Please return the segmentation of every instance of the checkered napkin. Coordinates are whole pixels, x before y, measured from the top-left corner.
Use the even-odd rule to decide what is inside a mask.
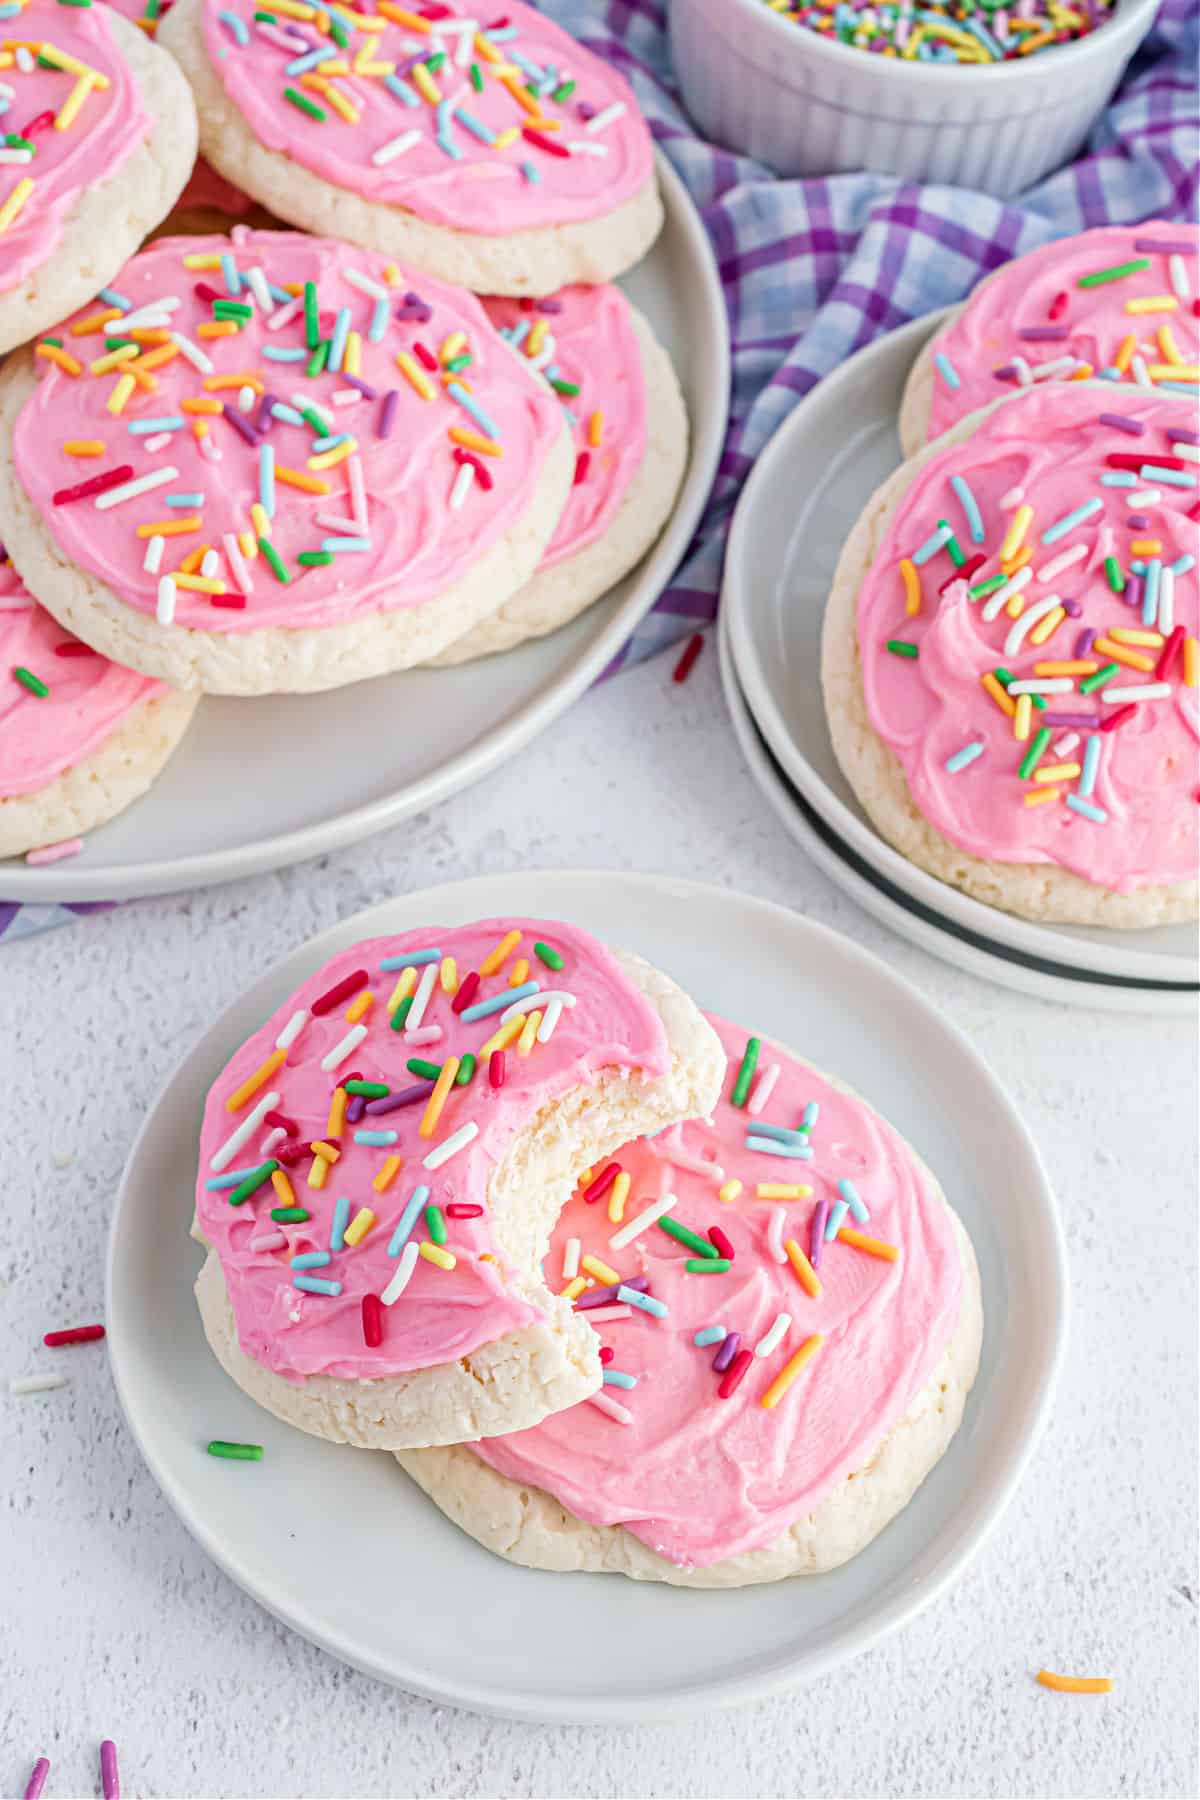
[[[1011,203],[950,186],[924,186],[868,174],[804,180],[777,180],[759,164],[715,148],[696,135],[679,103],[669,57],[665,3],[653,0],[541,0],[544,10],[626,75],[662,147],[695,200],[714,244],[730,318],[734,374],[729,431],[709,507],[678,575],[611,665],[609,674],[680,639],[715,616],[726,532],[740,486],[769,438],[799,399],[840,362],[879,335],[966,295],[983,274],[1042,243],[1105,223],[1195,218],[1200,187],[1200,13],[1195,0],[1164,0],[1156,24],[1081,158]],[[0,902],[0,943],[50,927],[96,907],[16,906]]]

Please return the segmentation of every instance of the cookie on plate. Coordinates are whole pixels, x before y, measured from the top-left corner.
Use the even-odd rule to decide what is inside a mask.
[[[175,61],[107,7],[81,9],[47,0],[19,0],[0,33],[0,110],[4,143],[0,180],[0,355],[46,330],[109,285],[149,231],[165,217],[187,181],[197,154],[197,123],[191,93]]]
[[[618,582],[648,551],[672,511],[687,462],[688,417],[671,361],[643,315],[612,285],[595,287],[574,286],[539,302],[489,298],[483,303],[495,325],[560,396],[575,444],[575,477],[567,506],[537,572],[512,599],[433,660],[443,666],[505,649],[566,624]]]
[[[610,1572],[686,1586],[730,1587],[831,1570],[859,1552],[907,1503],[957,1431],[979,1359],[983,1323],[979,1279],[970,1240],[928,1168],[900,1135],[854,1093],[785,1050],[712,1017],[729,1063],[715,1114],[625,1146],[605,1169],[590,1172],[558,1221],[547,1261],[547,1281],[570,1280],[578,1318],[593,1325],[604,1361],[603,1390],[531,1429],[469,1445],[402,1452],[397,1460],[447,1514],[485,1546],[527,1567]]]
[[[0,858],[63,844],[110,820],[143,794],[164,766],[185,731],[195,707],[195,697],[177,693],[106,660],[66,632],[27,594],[0,548]]]
[[[1053,242],[1002,266],[983,280],[916,358],[902,401],[899,433],[907,456],[968,414],[1023,386],[1095,376],[1121,382],[1171,383],[1175,364],[1193,397],[1200,358],[1200,323],[1193,303],[1200,292],[1200,227],[1152,220],[1133,226],[1105,227]]]
[[[494,331],[475,297],[333,240],[235,228],[233,237],[160,239],[120,271],[121,308],[103,304],[66,323],[52,361],[31,349],[0,370],[0,530],[25,584],[59,620],[111,658],[184,689],[239,694],[325,689],[426,660],[498,608],[535,570],[570,492],[574,457],[558,397]],[[81,439],[102,445],[93,476],[82,486],[68,444]],[[106,353],[115,330],[129,341]]]
[[[203,152],[218,170],[278,216],[314,233],[336,235],[483,294],[542,295],[572,283],[610,280],[643,257],[663,222],[650,134],[629,87],[615,71],[535,10],[514,0],[494,24],[481,23],[468,0],[411,9],[383,0],[367,16],[308,4],[266,23],[249,0],[176,0],[158,35],[179,60],[196,94]]]
[[[707,1111],[717,1100],[724,1064],[717,1037],[681,989],[637,957],[612,952],[579,928],[552,921],[501,919],[371,940],[339,954],[298,988],[232,1058],[208,1095],[201,1139],[194,1232],[210,1249],[196,1288],[207,1337],[222,1366],[253,1399],[290,1424],[335,1441],[385,1449],[453,1442],[526,1426],[600,1388],[601,1368],[595,1334],[540,1274],[548,1237],[584,1159],[606,1156],[635,1129],[652,1130]]]
[[[842,551],[824,623],[822,681],[833,749],[859,800],[882,835],[915,864],[988,904],[1040,921],[1135,928],[1194,917],[1197,909],[1197,575],[1195,558],[1200,446],[1193,403],[1173,393],[1090,382],[1044,385],[970,416],[901,467],[871,498]]]

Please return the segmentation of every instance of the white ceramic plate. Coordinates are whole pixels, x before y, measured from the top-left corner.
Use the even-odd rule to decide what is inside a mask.
[[[1036,924],[986,906],[916,867],[877,834],[837,764],[828,733],[820,686],[820,644],[824,609],[843,542],[872,492],[902,461],[895,427],[903,386],[916,353],[946,316],[944,312],[909,324],[850,358],[799,403],[758,460],[738,501],[727,552],[722,599],[737,673],[755,722],[790,778],[837,836],[898,889],[955,924],[1018,953],[1074,969],[1144,981],[1200,981],[1200,953],[1195,926],[1183,924],[1136,932]]]
[[[776,905],[681,880],[609,873],[526,873],[474,880],[387,902],[337,926],[279,965],[221,1017],[168,1082],[135,1144],[120,1190],[109,1246],[107,1319],[113,1371],[125,1413],[154,1474],[187,1528],[237,1583],[304,1635],[365,1672],[432,1698],[487,1712],[549,1721],[652,1722],[778,1691],[859,1651],[946,1589],[1010,1499],[1045,1416],[1066,1322],[1066,1269],[1056,1210],[1038,1155],[1012,1107],[974,1050],[905,983],[848,941]],[[981,1371],[959,1437],[908,1508],[861,1557],[832,1575],[728,1592],[694,1592],[612,1577],[531,1572],[494,1558],[448,1522],[385,1455],[330,1445],[291,1430],[258,1408],[227,1379],[207,1350],[190,1289],[200,1258],[188,1236],[196,1139],[205,1091],[230,1053],[299,980],[339,949],[367,936],[435,922],[460,923],[494,912],[546,914],[577,922],[663,966],[706,1004],[781,1038],[870,1097],[930,1161],[971,1233],[979,1258],[987,1319]],[[207,1457],[204,1446],[213,1436],[264,1444],[263,1463],[239,1466]],[[182,1614],[167,1629],[187,1632]]]
[[[927,951],[972,974],[1038,998],[1071,1005],[1176,1017],[1193,1017],[1197,1006],[1197,990],[1176,985],[1150,986],[1113,977],[1105,979],[1018,954],[960,926],[905,894],[843,842],[787,776],[754,723],[734,669],[727,629],[719,633],[719,654],[724,691],[739,745],[753,776],[787,832],[826,875],[874,917]]]
[[[621,284],[650,320],[671,356],[688,404],[692,432],[689,468],[672,517],[655,546],[634,571],[575,622],[546,638],[458,669],[405,671],[322,695],[203,700],[182,747],[147,796],[121,817],[89,836],[79,858],[45,867],[0,864],[0,897],[10,901],[65,902],[128,897],[180,890],[243,876],[323,853],[395,824],[480,778],[526,744],[596,679],[667,585],[695,532],[714,477],[727,422],[730,371],[727,321],[721,285],[709,240],[683,185],[660,153],[658,167],[666,211],[665,228],[649,255]]]

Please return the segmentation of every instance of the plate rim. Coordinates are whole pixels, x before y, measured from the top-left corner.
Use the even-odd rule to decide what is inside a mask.
[[[896,899],[873,873],[864,874],[838,852],[845,848],[833,826],[812,809],[832,843],[825,843],[801,808],[809,804],[804,794],[789,792],[787,771],[775,765],[771,748],[758,727],[740,686],[725,632],[718,633],[718,653],[724,696],[740,751],[761,793],[800,848],[834,884],[879,922],[919,948],[971,976],[1047,1002],[1102,1009],[1119,1014],[1161,1017],[1193,1017],[1200,988],[1184,984],[1145,985],[1129,979],[1105,983],[1081,971],[1063,969],[1062,973],[1034,968],[1017,952],[991,951],[975,932],[944,930],[921,917],[905,894]]]
[[[170,1072],[144,1116],[120,1177],[105,1252],[105,1299],[111,1372],[123,1418],[159,1490],[189,1534],[224,1573],[276,1618],[321,1649],[371,1677],[440,1704],[527,1722],[620,1725],[660,1723],[784,1693],[845,1663],[915,1616],[961,1578],[1008,1508],[1045,1430],[1065,1352],[1070,1315],[1070,1288],[1064,1228],[1052,1185],[1031,1131],[986,1061],[953,1022],[940,1015],[915,984],[837,930],[774,900],[673,875],[623,871],[557,869],[471,877],[376,903],[336,923],[279,959],[217,1015]],[[1023,1178],[1038,1195],[1050,1311],[1038,1321],[1044,1352],[1029,1374],[1026,1414],[1019,1436],[980,1510],[979,1499],[943,1561],[923,1581],[911,1583],[836,1643],[803,1659],[781,1656],[767,1667],[721,1679],[691,1680],[668,1699],[590,1696],[585,1702],[546,1701],[542,1696],[439,1684],[414,1669],[389,1667],[314,1618],[303,1596],[274,1597],[207,1524],[184,1487],[161,1468],[129,1393],[136,1374],[126,1364],[126,1315],[120,1303],[121,1243],[135,1171],[169,1096],[237,1009],[325,957],[347,937],[374,935],[388,928],[387,913],[416,901],[434,911],[451,896],[478,897],[487,913],[506,906],[505,891],[531,882],[555,889],[547,898],[552,912],[571,905],[571,893],[592,883],[661,890],[699,902],[712,899],[764,912],[819,940],[830,941],[876,981],[901,992],[973,1067],[993,1106],[1000,1109],[1027,1167]]]
[[[69,904],[142,898],[245,878],[338,850],[404,821],[473,784],[521,751],[594,683],[665,590],[685,557],[708,506],[728,431],[732,376],[729,322],[715,251],[695,203],[661,147],[655,146],[656,165],[667,217],[688,239],[701,277],[694,288],[706,314],[720,364],[716,380],[716,410],[708,431],[700,437],[692,424],[687,471],[670,516],[643,561],[635,590],[571,664],[494,728],[418,782],[329,818],[229,849],[210,849],[172,860],[148,857],[115,870],[99,865],[63,863],[31,867],[20,860],[0,863],[0,901],[28,904]]]
[[[948,306],[909,321],[855,352],[799,400],[757,459],[738,498],[730,528],[721,592],[721,615],[729,617],[730,646],[738,679],[755,723],[788,776],[837,837],[911,897],[979,936],[994,938],[1014,951],[1092,974],[1115,970],[1128,979],[1185,984],[1171,965],[1179,959],[1136,946],[1136,932],[1111,931],[1111,949],[1060,934],[1057,928],[992,908],[929,874],[898,852],[882,835],[834,792],[795,740],[773,694],[751,624],[742,546],[754,536],[754,513],[777,465],[786,463],[797,441],[803,439],[813,403],[827,402],[845,387],[860,387],[876,380],[876,368],[902,356],[909,362],[955,309]],[[1200,964],[1191,980],[1200,979]]]

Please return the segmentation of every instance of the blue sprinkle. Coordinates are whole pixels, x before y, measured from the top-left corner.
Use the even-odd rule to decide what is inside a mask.
[[[335,448],[348,441],[351,434],[344,432],[337,432],[313,439],[310,447],[313,452],[322,453]]]
[[[1142,479],[1182,488],[1191,488],[1197,486],[1197,477],[1186,471],[1178,471],[1147,463],[1140,468],[1139,474]]]
[[[1086,745],[1080,781],[1080,794],[1086,797],[1091,796],[1094,790],[1098,773],[1102,749],[1102,740],[1099,734],[1093,734],[1088,740]]]
[[[341,53],[335,46],[325,45],[298,57],[286,65],[286,73],[290,75],[299,75],[315,68],[324,61],[336,59]]]
[[[1195,565],[1195,557],[1190,553],[1185,553],[1168,566],[1174,575],[1178,577],[1190,572]]]
[[[528,161],[524,161],[519,165],[522,175],[530,185],[539,185],[541,181],[541,176],[535,165]]]
[[[298,410],[282,402],[274,402],[271,409],[272,416],[287,423],[303,426],[306,422]],[[306,354],[302,351],[300,354],[303,359]]]
[[[269,444],[261,444],[259,448],[259,495],[260,503],[269,518],[274,518],[276,509],[275,476],[275,456],[274,447]]]
[[[832,1243],[850,1211],[846,1200],[839,1199],[831,1209],[826,1223],[824,1235],[825,1241]]]
[[[983,521],[977,501],[967,482],[961,475],[955,474],[951,479],[950,484],[961,504],[968,523],[972,543],[981,544],[985,542],[986,535]]]
[[[1076,813],[1096,823],[1103,823],[1107,821],[1107,814],[1103,809],[1077,794],[1069,793],[1065,797],[1067,806]]]
[[[460,1015],[461,1021],[466,1024],[504,1010],[508,1007],[539,992],[539,983],[535,981],[528,981],[515,988],[511,988],[486,1000],[466,1007]]]
[[[841,1179],[838,1184],[839,1193],[848,1206],[857,1223],[862,1224],[869,1222],[870,1216],[868,1209],[862,1199],[853,1183],[846,1179]]]
[[[305,1292],[335,1297],[342,1293],[342,1282],[338,1280],[329,1280],[303,1274],[292,1275],[292,1286]]]
[[[421,1183],[414,1190],[398,1222],[388,1245],[387,1255],[393,1259],[400,1255],[419,1219],[430,1194],[430,1187]]]
[[[603,1385],[616,1387],[627,1390],[636,1387],[638,1378],[625,1372],[606,1367],[603,1372]]]
[[[349,307],[340,307],[337,312],[331,338],[327,366],[329,372],[337,372],[341,371],[350,324],[351,314]]]
[[[915,566],[921,566],[945,546],[953,534],[949,526],[940,526],[919,548],[912,553],[911,559]]]
[[[132,435],[150,435],[160,431],[171,431],[185,428],[186,421],[183,415],[172,415],[155,419],[147,419],[129,423],[128,430]]]
[[[249,42],[249,32],[243,20],[233,12],[226,10],[220,10],[217,15],[220,22],[224,24],[239,46],[244,48]]]
[[[211,1177],[205,1181],[205,1191],[219,1191],[239,1185],[241,1181],[254,1174],[262,1167],[261,1163],[252,1165]]]
[[[383,83],[388,90],[408,108],[418,108],[421,104],[421,100],[415,89],[405,81],[394,74],[389,74],[383,77]]]
[[[490,145],[495,142],[495,134],[481,121],[465,108],[459,107],[456,111],[456,116],[460,124],[485,144]]]
[[[803,1143],[804,1137],[800,1130],[764,1122],[756,1119],[752,1130],[757,1134],[787,1144]]]
[[[485,409],[461,383],[454,381],[446,384],[446,390],[475,421],[490,439],[499,440],[499,429]]]
[[[751,1134],[745,1138],[745,1148],[752,1151],[791,1159],[812,1160],[814,1152],[808,1146],[800,1144],[786,1144],[770,1138]]]
[[[409,966],[420,967],[433,962],[440,962],[444,952],[439,948],[429,948],[400,955],[386,957],[381,960],[379,967],[381,971],[386,972]]]
[[[1063,516],[1043,532],[1040,540],[1043,545],[1049,545],[1058,541],[1077,525],[1082,523],[1101,510],[1102,504],[1100,498],[1092,497]]]
[[[980,739],[966,745],[945,760],[944,767],[948,773],[955,774],[959,772],[983,754],[984,744]]]
[[[229,294],[235,296],[240,293],[242,286],[242,281],[232,253],[224,253],[220,260],[221,271]]]
[[[293,1271],[297,1271],[330,1265],[332,1258],[330,1251],[313,1251],[292,1256],[290,1267]]]
[[[330,1235],[330,1250],[339,1251],[344,1248],[344,1233],[350,1217],[351,1201],[347,1198],[340,1198],[336,1201]]]
[[[272,345],[262,346],[261,354],[269,360],[280,362],[306,362],[310,353],[306,349]],[[273,406],[272,410],[275,416],[281,416],[279,406]],[[294,422],[304,423],[301,417],[297,412]],[[284,410],[291,412],[291,407]]]
[[[369,342],[379,343],[384,337],[390,317],[388,299],[382,298],[375,302],[367,334]]]
[[[399,1133],[395,1130],[355,1130],[354,1135],[354,1144],[378,1147],[390,1145],[397,1140]]]
[[[936,368],[949,388],[953,391],[958,391],[961,386],[961,380],[949,359],[942,353],[936,353],[934,360]]]
[[[434,139],[439,149],[452,160],[464,160],[463,153],[444,133],[438,133]]]
[[[1131,471],[1103,472],[1100,477],[1100,484],[1109,487],[1120,488],[1137,486],[1137,479]]]
[[[334,536],[321,539],[321,551],[331,553],[362,552],[372,549],[372,541],[369,537],[349,536]]]
[[[629,1304],[655,1317],[664,1317],[668,1315],[669,1308],[658,1299],[622,1284],[617,1288],[616,1301]]]
[[[1142,624],[1152,629],[1156,623],[1158,610],[1162,568],[1162,559],[1157,556],[1148,561],[1145,568],[1142,619]]]
[[[185,509],[199,507],[204,504],[204,495],[200,493],[180,493],[165,496],[164,504],[169,507],[177,509],[181,508]]]
[[[727,1334],[726,1328],[719,1324],[703,1328],[695,1333],[693,1337],[693,1344],[699,1348],[704,1348],[715,1343],[723,1341]]]
[[[817,1122],[820,1110],[819,1103],[811,1102],[806,1105],[802,1119],[802,1123],[805,1129],[810,1130]]]

